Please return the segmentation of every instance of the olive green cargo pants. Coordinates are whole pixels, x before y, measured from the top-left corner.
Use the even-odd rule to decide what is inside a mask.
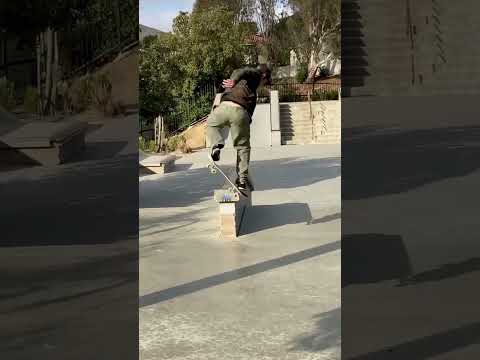
[[[220,103],[220,105],[214,109],[208,117],[206,131],[207,145],[211,148],[216,145],[220,144],[224,145],[225,140],[221,130],[226,126],[230,127],[230,133],[233,145],[237,152],[236,171],[239,179],[244,180],[248,179],[248,172],[250,157],[250,116],[244,108],[239,106],[233,106],[226,103]]]

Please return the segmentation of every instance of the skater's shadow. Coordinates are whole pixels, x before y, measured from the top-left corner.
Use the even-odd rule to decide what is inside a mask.
[[[306,225],[310,224],[312,220],[312,216],[308,204],[304,203],[284,203],[286,204],[268,205],[261,205],[250,207],[245,210],[244,216],[240,230],[240,235],[245,235],[255,233],[264,230],[278,227],[289,224],[299,224],[303,223]]]

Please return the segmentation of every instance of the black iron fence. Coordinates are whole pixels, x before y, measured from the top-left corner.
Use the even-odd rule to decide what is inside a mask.
[[[310,83],[308,84],[293,82],[281,82],[260,88],[257,93],[258,97],[258,103],[270,103],[270,90],[277,90],[279,93],[279,102],[295,102],[308,101],[310,97],[311,101],[330,100],[337,100],[340,87],[340,81]]]
[[[217,92],[217,87],[213,83],[205,86],[198,90],[195,95],[189,98],[180,99],[171,112],[162,115],[164,119],[166,132],[170,135],[180,132],[207,116],[210,111]],[[340,82],[333,81],[329,83],[317,83],[307,84],[291,82],[277,83],[257,89],[257,103],[270,103],[270,90],[277,90],[279,93],[279,102],[293,102],[308,101],[309,97],[312,101],[327,100],[334,100],[338,99],[340,86]],[[153,119],[140,118],[140,134],[153,133]]]
[[[114,56],[124,49],[138,43],[138,2],[134,0],[126,0],[124,1],[114,0],[112,1],[99,2],[102,6],[99,11],[100,15],[94,22],[89,20],[82,23],[74,24],[70,30],[62,33],[59,40],[63,42],[63,47],[68,47],[70,51],[68,63],[64,65],[65,77],[70,77],[88,71],[89,66],[95,66],[104,59]]]
[[[166,129],[168,133],[172,134],[183,130],[190,126],[197,121],[209,114],[217,91],[214,82],[198,89],[192,97],[180,99],[172,112],[162,115],[164,116]]]
[[[193,96],[186,98],[179,99],[171,111],[162,115],[164,119],[166,133],[172,135],[181,131],[182,131],[208,115],[210,111],[217,92],[216,85],[212,83],[204,86],[198,89]],[[153,130],[153,119],[141,118],[140,121],[140,134],[150,134]]]

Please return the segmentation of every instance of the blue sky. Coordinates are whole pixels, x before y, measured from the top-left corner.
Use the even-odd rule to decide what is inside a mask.
[[[191,12],[195,0],[139,0],[140,10],[139,16],[140,22],[143,25],[149,26],[164,31],[171,31],[172,24],[173,20],[178,14],[181,11]],[[280,13],[282,7],[279,5],[276,12]]]
[[[139,0],[140,8],[140,12],[139,16],[140,22],[143,25],[149,26],[164,31],[171,31],[172,21],[177,16],[180,11],[185,11],[190,12],[193,6],[194,0]]]

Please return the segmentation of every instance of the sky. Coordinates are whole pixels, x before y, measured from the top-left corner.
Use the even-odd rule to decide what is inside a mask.
[[[140,15],[139,13],[140,24],[148,26],[159,30],[168,32],[172,30],[172,24],[173,20],[178,14],[181,11],[191,12],[195,0],[139,0],[140,8]],[[280,6],[277,10],[278,14],[281,10]]]
[[[144,25],[155,28],[162,31],[172,31],[172,20],[177,16],[180,11],[184,11],[191,12],[195,0],[139,0],[140,8],[139,19],[141,24]]]

